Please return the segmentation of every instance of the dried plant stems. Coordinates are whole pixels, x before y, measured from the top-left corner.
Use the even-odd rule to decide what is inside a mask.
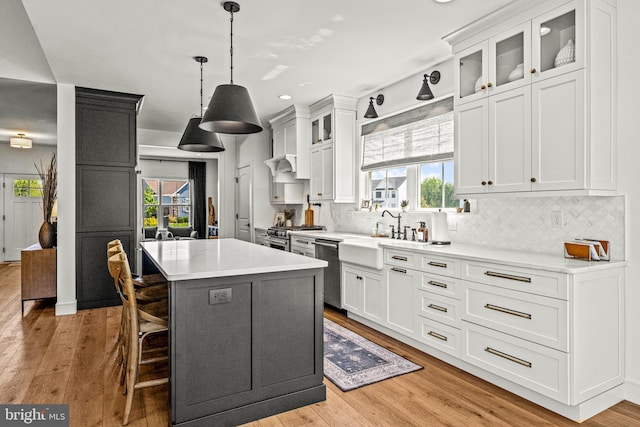
[[[47,166],[43,166],[42,161],[40,161],[40,166],[34,163],[34,165],[42,181],[42,202],[43,218],[45,222],[51,222],[51,215],[54,203],[57,197],[57,167],[56,154],[54,153],[49,164]]]

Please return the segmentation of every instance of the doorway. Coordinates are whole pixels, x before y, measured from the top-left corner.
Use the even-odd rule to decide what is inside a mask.
[[[43,220],[40,176],[33,174],[4,174],[2,178],[3,185],[2,200],[2,207],[4,214],[3,246],[4,250],[3,261],[19,261],[21,257],[21,250],[38,242],[38,232]]]
[[[236,215],[235,233],[236,239],[252,242],[252,237],[251,226],[253,214],[252,209],[252,202],[253,198],[252,191],[252,165],[248,164],[237,168],[236,174]]]

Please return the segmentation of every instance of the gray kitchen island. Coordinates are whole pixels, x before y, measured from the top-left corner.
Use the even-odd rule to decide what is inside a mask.
[[[323,381],[323,270],[327,262],[233,239],[210,239],[142,242],[143,254],[169,281],[170,377],[171,424],[183,426],[237,425],[306,405],[326,400],[326,391]]]

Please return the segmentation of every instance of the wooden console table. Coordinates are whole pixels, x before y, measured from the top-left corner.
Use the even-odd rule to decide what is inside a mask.
[[[24,301],[37,299],[56,298],[57,294],[56,264],[57,258],[56,248],[42,249],[39,244],[35,244],[21,251],[21,298],[22,312],[24,312]]]

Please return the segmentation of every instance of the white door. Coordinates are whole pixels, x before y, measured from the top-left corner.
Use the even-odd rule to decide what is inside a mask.
[[[21,250],[38,242],[38,231],[43,222],[43,217],[39,189],[41,185],[39,176],[27,174],[23,175],[5,174],[4,179],[4,249],[4,261],[15,261],[20,260]]]
[[[237,169],[236,180],[236,231],[235,235],[237,239],[252,242],[251,236],[252,200],[252,169],[251,165],[246,165]]]
[[[455,135],[455,155],[454,159],[455,185],[456,193],[466,194],[479,193],[486,193],[488,189],[488,102],[486,98],[478,101],[457,106],[454,111]]]

